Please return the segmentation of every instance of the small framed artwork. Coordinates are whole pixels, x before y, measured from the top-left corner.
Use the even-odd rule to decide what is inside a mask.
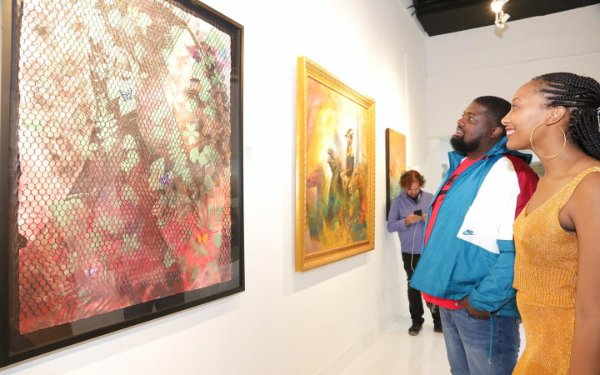
[[[296,179],[296,271],[304,271],[374,249],[375,127],[375,104],[374,100],[353,90],[329,72],[306,57],[298,57]]]
[[[391,206],[391,202],[400,194],[401,188],[399,183],[401,175],[406,169],[406,137],[402,134],[388,127],[385,134],[386,144],[386,221]]]
[[[92,1],[10,0],[4,2],[0,174],[5,182],[0,189],[0,367],[152,319],[215,300],[244,290],[243,242],[242,145],[242,26],[195,0]]]

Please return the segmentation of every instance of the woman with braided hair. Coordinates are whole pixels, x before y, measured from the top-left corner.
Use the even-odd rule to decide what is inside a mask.
[[[516,254],[514,286],[517,290],[517,304],[522,317],[526,338],[526,347],[514,370],[514,374],[600,374],[600,245],[600,127],[600,84],[594,79],[569,73],[551,73],[534,78],[517,90],[512,102],[512,110],[501,120],[507,131],[509,149],[530,149],[540,158],[545,171],[531,199],[514,223]]]

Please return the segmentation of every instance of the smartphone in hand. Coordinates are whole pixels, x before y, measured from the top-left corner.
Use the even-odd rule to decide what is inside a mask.
[[[416,210],[413,212],[413,214],[418,216],[422,216],[422,210],[420,209]]]

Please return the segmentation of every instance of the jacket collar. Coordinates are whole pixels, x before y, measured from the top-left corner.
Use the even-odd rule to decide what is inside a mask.
[[[410,200],[411,202],[415,202],[415,200],[409,196],[408,195],[405,190],[404,191],[403,189],[401,194],[405,197],[403,198]],[[423,194],[423,190],[421,188],[416,198],[416,203],[419,203],[421,199]]]

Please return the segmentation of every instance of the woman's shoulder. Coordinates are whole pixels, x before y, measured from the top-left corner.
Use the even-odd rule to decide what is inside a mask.
[[[586,191],[589,189],[594,189],[593,193],[597,194],[598,190],[600,187],[600,163],[595,164],[588,166],[577,174],[574,179],[577,183],[577,187],[575,191],[582,190]]]
[[[594,163],[586,166],[575,175],[571,183],[573,187],[572,202],[585,209],[589,209],[592,207],[600,207],[600,194],[597,193],[600,191],[600,163]]]

